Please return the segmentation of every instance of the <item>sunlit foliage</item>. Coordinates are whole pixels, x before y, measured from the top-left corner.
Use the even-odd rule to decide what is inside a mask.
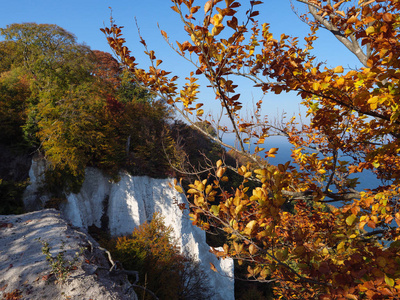
[[[14,144],[24,142],[31,147],[30,152],[42,154],[47,159],[46,179],[49,190],[63,194],[62,189],[77,192],[84,179],[85,168],[91,166],[100,168],[114,179],[118,179],[118,174],[123,168],[135,174],[162,177],[169,173],[169,165],[165,153],[174,158],[174,142],[170,136],[168,123],[172,115],[162,100],[156,100],[154,96],[134,83],[129,73],[123,69],[111,54],[100,51],[91,51],[88,46],[77,43],[75,36],[56,25],[48,24],[24,23],[10,25],[0,30],[1,35],[6,40],[0,43],[0,52],[5,55],[0,62],[0,116],[2,121],[0,125],[0,141]]]
[[[228,241],[216,255],[248,262],[248,279],[274,283],[276,296],[285,299],[397,299],[400,294],[400,236],[399,185],[400,181],[399,88],[399,49],[400,3],[394,0],[348,1],[331,0],[325,1],[298,0],[299,4],[306,5],[309,13],[300,17],[310,25],[310,33],[301,41],[283,34],[277,38],[270,31],[269,23],[259,24],[256,19],[259,13],[256,9],[263,1],[249,1],[245,19],[239,20],[238,8],[244,3],[233,0],[217,0],[204,2],[193,0],[172,0],[172,10],[188,35],[188,40],[172,43],[167,33],[161,30],[161,34],[177,53],[193,63],[193,69],[189,70],[183,88],[177,87],[178,77],[163,69],[160,57],[140,38],[150,62],[148,69],[140,69],[134,55],[125,45],[121,27],[115,24],[103,29],[110,45],[138,83],[166,101],[190,123],[213,140],[247,158],[252,164],[237,166],[236,171],[242,178],[242,183],[232,192],[223,190],[221,182],[230,182],[226,173],[227,167],[222,160],[217,162],[208,179],[194,181],[186,193],[191,202],[193,222],[206,230],[214,226],[223,229],[228,235]],[[252,118],[243,118],[244,98],[238,91],[238,82],[242,83],[247,78],[254,87],[265,93],[297,92],[311,122],[302,125],[294,118],[288,122],[277,125],[262,115],[262,101],[257,101]],[[332,68],[318,61],[312,52],[319,28],[327,29],[357,57],[363,66],[359,69],[345,70],[342,65]],[[217,136],[211,135],[195,123],[204,120],[203,102],[197,98],[199,89],[198,80],[200,76],[207,80],[208,87],[213,89],[218,104],[230,121],[230,127],[220,126],[219,119],[209,120],[221,132],[231,131],[236,137],[237,147],[226,144]],[[265,139],[274,134],[284,135],[292,146],[292,162],[275,166],[269,165],[266,159],[280,154],[278,147],[264,148]],[[376,188],[357,190],[358,182],[349,175],[372,171],[382,183]],[[255,143],[254,151],[249,151],[245,144]],[[257,187],[249,187],[249,181],[257,182]],[[289,203],[293,210],[285,209]]]

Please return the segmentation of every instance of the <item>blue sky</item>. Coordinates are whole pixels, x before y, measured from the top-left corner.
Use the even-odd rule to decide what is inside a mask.
[[[156,51],[157,58],[162,59],[164,68],[183,78],[188,75],[189,66],[165,43],[160,34],[156,23],[170,36],[171,41],[185,41],[187,37],[176,14],[169,7],[173,4],[168,0],[79,0],[69,0],[65,1],[55,0],[15,0],[11,1],[2,1],[0,13],[0,29],[11,23],[33,22],[57,24],[77,36],[78,42],[87,44],[94,50],[110,51],[105,38],[99,28],[109,24],[110,12],[109,6],[113,11],[113,16],[117,24],[125,26],[124,35],[127,40],[127,45],[137,56],[138,62],[145,66],[145,56],[141,54],[144,50],[138,42],[138,36],[134,18],[136,17],[142,34],[150,48]],[[272,31],[278,38],[281,33],[303,37],[308,33],[308,26],[299,20],[291,9],[289,0],[265,0],[263,5],[259,5],[260,15],[258,19],[261,23],[266,22],[270,23]],[[345,66],[360,66],[355,58],[337,41],[327,32],[320,30],[320,38],[315,47],[315,53],[321,61],[326,61],[331,66],[341,65]],[[264,112],[272,116],[279,112],[286,111],[289,115],[298,112],[299,99],[294,95],[279,95],[281,96],[269,95],[264,96]],[[247,103],[256,102],[261,95],[249,85],[242,89],[241,101]],[[211,92],[206,89],[202,89],[201,100],[207,100],[209,110],[212,111],[216,107],[212,100],[213,96]],[[305,11],[301,3],[296,4],[300,11]],[[242,1],[243,7],[247,8],[247,1]],[[207,0],[200,0],[199,4],[203,5]]]

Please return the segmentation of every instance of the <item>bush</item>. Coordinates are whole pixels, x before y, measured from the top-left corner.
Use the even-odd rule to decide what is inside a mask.
[[[159,214],[155,214],[152,220],[143,224],[134,230],[131,236],[121,237],[115,240],[115,245],[111,251],[114,257],[121,262],[124,268],[130,270],[134,270],[139,272],[139,284],[152,291],[161,299],[209,299],[212,295],[208,282],[208,277],[193,258],[181,254],[172,235],[172,228],[165,225],[163,219]],[[137,290],[140,299],[152,299],[151,295],[142,290]]]

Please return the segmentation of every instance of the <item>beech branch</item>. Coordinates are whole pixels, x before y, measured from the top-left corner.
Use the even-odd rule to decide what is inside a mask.
[[[331,22],[318,13],[320,11],[324,9],[316,4],[312,3],[308,0],[295,0],[297,1],[306,4],[310,13],[314,17],[315,21],[322,25],[322,27],[326,29],[332,33],[348,50],[354,54],[365,67],[368,67],[367,62],[369,58],[370,54],[369,49],[367,45],[367,53],[364,53],[360,45],[355,38],[354,34],[352,34],[348,37],[337,27]]]

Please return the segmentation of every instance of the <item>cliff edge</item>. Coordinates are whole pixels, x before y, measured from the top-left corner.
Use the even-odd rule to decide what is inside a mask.
[[[61,216],[59,211],[52,209],[48,209],[20,215],[0,215],[0,299],[57,299],[82,300],[137,299],[136,295],[130,287],[129,281],[122,275],[114,275],[108,271],[111,265],[108,261],[104,252],[90,236],[74,228]],[[44,243],[48,243],[49,254],[56,260],[58,254],[62,252],[64,262],[73,262],[64,282],[61,283],[50,264],[46,259],[46,255],[42,252]]]

